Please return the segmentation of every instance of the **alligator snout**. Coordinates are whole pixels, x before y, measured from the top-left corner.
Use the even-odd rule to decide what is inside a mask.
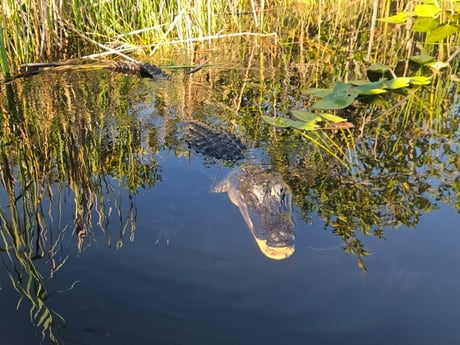
[[[292,246],[294,243],[295,237],[295,233],[292,231],[287,231],[283,230],[279,231],[275,230],[269,233],[267,237],[267,245],[271,246],[272,247],[281,247]]]
[[[265,171],[262,166],[248,164],[229,174],[224,181],[214,188],[214,192],[227,192],[231,201],[239,208],[242,215],[257,244],[264,255],[272,259],[281,260],[290,257],[295,251],[294,239],[295,239],[293,214],[292,209],[292,193],[289,187],[283,180],[280,173]]]

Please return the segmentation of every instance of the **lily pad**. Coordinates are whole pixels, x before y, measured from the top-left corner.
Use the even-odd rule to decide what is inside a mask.
[[[262,116],[263,120],[272,125],[276,127],[283,128],[288,128],[288,127],[300,129],[305,130],[315,130],[319,128],[319,127],[316,122],[307,122],[280,117]]]
[[[413,85],[430,85],[431,83],[431,79],[430,77],[420,76],[416,76],[414,77],[410,77],[410,84]]]
[[[297,119],[305,122],[316,121],[321,121],[321,119],[317,114],[310,112],[304,111],[292,110],[292,115]]]
[[[296,128],[297,129],[310,131],[319,129],[319,125],[315,122],[315,123],[310,122],[308,123],[301,121],[293,121],[292,128]]]
[[[377,81],[383,77],[390,79],[394,77],[394,73],[391,67],[383,64],[373,64],[367,68],[367,75],[370,81],[373,81],[371,82]]]
[[[391,70],[391,67],[387,65],[383,64],[381,64],[377,63],[372,65],[367,68],[368,71],[372,71],[378,73],[383,74],[386,72]]]
[[[431,62],[435,60],[435,57],[429,55],[423,54],[419,55],[410,57],[410,59],[409,60],[423,66],[424,65]]]
[[[263,120],[272,125],[276,127],[282,128],[286,128],[291,127],[292,123],[293,120],[281,117],[275,117],[263,115],[262,118]]]
[[[435,61],[425,65],[427,66],[433,70],[439,71],[445,68],[449,68],[451,66],[448,63],[440,61]]]
[[[347,107],[352,104],[354,100],[358,97],[358,93],[350,91],[353,86],[339,81],[335,86],[332,92],[323,98],[313,105],[313,108],[318,109],[342,109]]]
[[[382,81],[383,87],[387,89],[394,90],[408,87],[410,84],[411,78],[405,77],[404,77],[393,78],[395,79],[386,80]]]
[[[338,123],[346,122],[347,121],[346,119],[333,114],[325,113],[319,113],[318,115],[323,119],[329,121],[329,122]]]
[[[353,87],[349,90],[354,93],[358,93],[360,95],[375,95],[379,94],[386,93],[386,90],[384,90],[382,82],[378,81],[379,82],[368,82],[368,83]]]

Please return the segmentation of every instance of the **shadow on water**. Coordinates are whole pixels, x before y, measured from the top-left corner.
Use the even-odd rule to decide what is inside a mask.
[[[206,174],[225,175],[236,167],[205,155],[201,149],[190,150],[181,133],[184,122],[196,121],[214,126],[240,137],[250,150],[244,160],[263,167],[276,174],[292,191],[292,199],[300,218],[296,229],[300,238],[304,235],[300,230],[314,220],[335,235],[333,247],[353,254],[362,270],[366,269],[364,259],[376,245],[376,241],[395,234],[384,234],[390,228],[417,227],[422,218],[444,203],[458,209],[459,180],[458,117],[453,109],[445,107],[443,116],[427,122],[424,103],[406,99],[408,110],[397,119],[380,108],[357,108],[348,116],[355,124],[355,131],[316,132],[312,134],[340,151],[351,164],[346,165],[297,131],[274,129],[260,120],[263,114],[288,113],[290,109],[303,109],[309,102],[298,93],[300,86],[291,73],[263,69],[254,57],[254,64],[242,69],[208,69],[187,77],[179,73],[170,81],[157,83],[107,72],[46,73],[2,86],[1,168],[2,186],[0,216],[2,237],[0,251],[5,272],[19,297],[18,308],[30,308],[30,318],[43,337],[55,343],[61,343],[59,335],[63,332],[71,343],[93,343],[92,335],[99,337],[98,343],[120,343],[101,321],[93,319],[91,313],[101,307],[94,289],[87,293],[84,305],[74,315],[87,315],[96,326],[82,326],[84,337],[76,330],[69,336],[65,329],[72,329],[73,316],[63,314],[59,308],[72,315],[73,301],[65,308],[65,295],[78,294],[80,279],[77,274],[63,286],[55,280],[67,270],[79,272],[78,261],[101,266],[108,284],[125,288],[133,294],[132,286],[137,286],[142,297],[136,308],[156,311],[165,334],[148,335],[149,324],[142,324],[141,341],[169,338],[172,343],[180,343],[190,334],[205,342],[219,340],[219,334],[198,335],[199,323],[186,318],[196,300],[211,317],[205,320],[228,337],[227,343],[237,342],[239,337],[230,331],[240,326],[237,321],[240,309],[227,304],[228,324],[224,327],[213,321],[213,305],[229,295],[240,301],[242,310],[250,310],[262,322],[275,327],[279,316],[270,316],[263,295],[257,295],[265,280],[279,288],[279,283],[269,276],[266,261],[257,263],[261,281],[248,281],[248,288],[255,300],[245,300],[244,290],[230,279],[237,269],[227,259],[232,253],[240,267],[248,266],[248,256],[234,247],[249,249],[249,241],[230,240],[234,234],[225,233],[219,251],[213,249],[211,229],[231,228],[240,216],[219,211],[213,199],[200,195],[212,189]],[[285,273],[274,272],[281,277],[305,274],[295,257],[312,259],[314,263],[302,263],[327,283],[310,286],[308,292],[325,297],[337,283],[331,275],[320,271],[321,262],[333,261],[342,270],[343,290],[328,306],[341,303],[353,285],[346,277],[356,265],[344,268],[341,257],[329,251],[325,254],[307,253],[307,245],[301,240],[295,255],[287,260]],[[295,298],[301,299],[302,293],[289,286],[285,297],[292,305],[279,307],[295,320],[289,334],[298,338],[324,339],[328,317],[314,300],[301,305],[319,316],[303,332],[301,310],[295,310]],[[151,219],[155,214],[166,234],[182,228],[186,240],[177,242],[184,252],[173,252],[177,261],[158,257],[169,254],[160,245],[152,255],[142,244],[155,221]],[[414,287],[410,280],[400,284],[398,276],[418,280],[417,270],[412,267],[401,268],[397,262],[385,262],[394,280],[386,281],[386,288],[402,287],[400,298]],[[371,255],[369,268],[378,267],[363,282],[374,288],[386,278],[380,275],[378,260]],[[246,224],[257,239],[249,213],[238,205],[258,200],[257,194],[239,200],[230,198],[239,208]],[[332,345],[339,342],[348,330],[359,327],[352,320],[330,337]],[[123,258],[111,262],[93,252],[105,253],[114,246]],[[190,323],[183,336],[173,334],[175,319]],[[113,317],[109,321],[117,325],[120,339],[131,338],[121,321]],[[123,271],[116,263],[136,273],[129,278],[105,273]],[[190,301],[172,295],[174,290],[189,289]],[[158,264],[155,277],[141,270],[148,263]],[[128,242],[138,245],[140,259],[125,247]],[[174,173],[185,167],[194,169],[195,177]],[[146,282],[164,296],[165,304],[146,287]],[[116,303],[117,292],[106,292],[114,301],[106,315],[112,311]],[[254,335],[255,342],[271,338],[269,333]],[[231,192],[228,184],[215,184],[217,190]],[[236,175],[240,191],[247,175]],[[180,260],[188,267],[184,272],[175,267]],[[317,231],[307,230],[312,239],[321,237]],[[54,298],[63,302],[52,309],[50,301]],[[264,193],[277,194],[263,182]],[[355,146],[346,144],[351,135],[355,135]],[[221,286],[217,274],[228,275]],[[348,319],[345,311],[334,316],[340,319]],[[208,291],[208,300],[199,292],[198,288]],[[360,290],[366,300],[372,292]],[[422,91],[420,98],[428,97],[429,91]],[[366,328],[365,338],[374,339]],[[203,279],[194,281],[193,272]],[[185,305],[181,310],[175,297]],[[172,209],[162,216],[159,210]],[[177,307],[167,310],[167,303]],[[254,310],[261,305],[264,312]]]

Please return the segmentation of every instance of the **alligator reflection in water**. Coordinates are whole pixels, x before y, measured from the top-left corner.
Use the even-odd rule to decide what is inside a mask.
[[[239,209],[248,227],[255,239],[261,251],[268,257],[272,259],[284,259],[292,255],[295,249],[294,244],[294,223],[292,217],[292,195],[290,189],[283,180],[281,174],[274,172],[267,172],[260,166],[249,164],[237,170],[232,172],[218,185],[212,190],[215,192],[227,192],[230,199]]]
[[[212,190],[216,192],[227,192],[230,199],[239,209],[258,246],[264,255],[272,259],[279,260],[287,258],[293,254],[295,249],[294,242],[295,234],[292,207],[292,191],[278,172],[266,171],[263,166],[248,163],[236,168],[220,183]],[[245,148],[241,141],[234,135],[219,128],[196,122],[189,122],[185,128],[184,137],[187,143],[196,151],[210,157],[236,161],[244,157],[243,153]]]

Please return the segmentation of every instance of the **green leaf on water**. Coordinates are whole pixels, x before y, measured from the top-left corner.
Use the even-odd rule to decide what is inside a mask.
[[[319,113],[318,115],[325,120],[335,123],[347,122],[346,121],[348,120],[346,119],[333,114],[325,113]]]
[[[435,57],[429,55],[423,54],[419,55],[410,57],[410,59],[409,60],[418,64],[422,66],[435,60]]]
[[[430,77],[420,76],[416,76],[414,77],[410,77],[410,84],[413,85],[427,85],[431,84],[431,79]]]
[[[426,43],[435,43],[440,41],[458,32],[459,31],[459,27],[452,25],[448,24],[444,24],[442,25],[441,25],[435,29],[427,33],[426,39]]]
[[[339,81],[335,86],[332,92],[323,98],[313,105],[313,108],[318,109],[342,109],[347,107],[352,104],[358,95],[358,93],[352,92],[349,90],[354,86]]]
[[[317,130],[319,127],[320,126],[316,122],[309,122],[297,121],[293,120],[291,127],[294,128],[302,130],[309,130],[309,131],[313,130]]]
[[[394,90],[408,87],[410,84],[410,78],[406,77],[398,77],[393,79],[387,80],[383,80],[382,83],[384,88],[387,89]]]
[[[347,107],[350,106],[358,95],[359,94],[349,94],[347,95],[326,97],[322,99],[313,105],[313,108],[318,109],[342,109]]]
[[[368,67],[367,70],[370,71],[382,74],[382,75],[388,71],[391,71],[391,67],[387,65],[376,63],[378,64],[374,64]]]
[[[354,124],[348,123],[346,119],[333,114],[325,113],[319,113],[317,114],[305,111],[292,110],[292,114],[298,119],[296,120],[280,117],[263,116],[263,120],[272,125],[276,127],[285,128],[289,127],[298,129],[302,130],[311,131],[316,130],[320,128],[352,128]],[[320,123],[325,121],[333,124],[331,125],[327,125],[320,127]]]
[[[283,128],[287,128],[291,126],[293,120],[281,117],[275,117],[267,116],[263,115],[262,118],[263,120],[272,125],[276,127]]]
[[[373,64],[367,68],[367,75],[370,81],[377,81],[383,77],[390,79],[394,77],[395,77],[394,73],[391,67],[387,65],[381,64]]]
[[[341,117],[333,114],[327,113],[315,113],[304,111],[292,110],[292,115],[297,119],[306,122],[314,122],[312,121],[320,122],[324,120],[331,122],[337,123],[347,121],[347,119]]]
[[[292,110],[292,115],[297,119],[305,122],[316,121],[320,121],[321,119],[317,114],[305,111]]]
[[[323,128],[352,128],[353,124],[349,123],[346,119],[333,114],[325,113],[312,113],[310,112],[293,110],[292,114],[298,119],[304,122],[302,125],[295,124],[294,128],[306,130],[314,130],[320,128],[320,123],[325,121],[329,123],[321,126]]]
[[[375,95],[385,93],[387,92],[382,87],[383,85],[381,81],[376,81],[378,82],[369,82],[365,84],[358,85],[351,88],[350,91],[354,93],[358,93],[360,95]]]
[[[296,120],[280,117],[262,116],[263,120],[272,125],[276,127],[283,128],[294,128],[304,130],[315,130],[319,128],[319,127],[316,121],[310,121],[308,122]]]
[[[396,13],[398,14],[389,17],[383,18],[379,18],[378,20],[382,22],[394,24],[400,24],[405,23],[407,18],[410,15],[407,13]]]
[[[425,4],[419,4],[421,5],[416,5],[414,11],[414,16],[419,17],[425,17],[436,18],[441,12],[441,8],[435,5]]]
[[[310,112],[304,111],[292,110],[292,115],[302,122],[303,123],[302,125],[296,124],[294,124],[294,128],[310,130],[314,130],[318,127],[318,123],[322,121],[321,117],[318,115]]]

